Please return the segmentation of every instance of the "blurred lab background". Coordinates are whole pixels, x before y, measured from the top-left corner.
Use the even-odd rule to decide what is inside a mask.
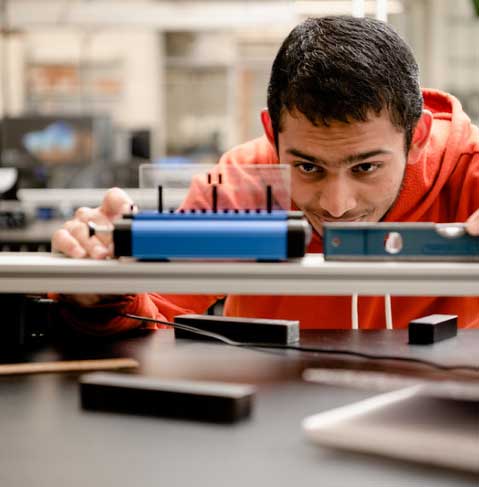
[[[262,134],[259,112],[266,104],[266,90],[272,60],[282,40],[293,26],[307,17],[331,14],[349,14],[374,16],[390,22],[409,42],[420,64],[422,85],[446,90],[457,96],[472,119],[479,122],[479,0],[230,0],[0,0],[0,169],[15,168],[18,178],[15,191],[3,191],[2,200],[14,194],[35,217],[64,216],[76,206],[98,203],[104,188],[115,186],[138,188],[138,167],[147,161],[157,164],[215,163],[223,151]]]

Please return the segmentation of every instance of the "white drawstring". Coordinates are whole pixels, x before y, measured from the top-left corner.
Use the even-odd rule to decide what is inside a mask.
[[[386,325],[386,329],[391,330],[393,330],[392,312],[391,305],[391,298],[390,294],[386,294],[384,297],[385,303],[385,313]]]
[[[352,295],[351,314],[352,312],[351,320],[352,318],[352,328],[353,330],[357,330],[359,329],[358,310],[358,295],[357,293]]]
[[[352,330],[359,330],[358,305],[358,299],[359,295],[356,293],[352,295],[351,312]],[[386,329],[393,330],[392,308],[391,305],[391,297],[389,293],[384,296],[385,304],[385,311]]]

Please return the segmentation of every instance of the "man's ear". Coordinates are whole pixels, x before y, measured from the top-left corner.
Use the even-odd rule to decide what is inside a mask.
[[[422,114],[415,128],[413,133],[413,137],[411,145],[409,152],[408,161],[413,164],[418,158],[420,154],[427,144],[431,132],[432,126],[433,117],[432,113],[428,110],[422,110]]]
[[[276,147],[275,142],[274,134],[272,124],[271,118],[267,109],[263,109],[261,112],[261,121],[263,126],[264,132],[268,140],[273,147]]]

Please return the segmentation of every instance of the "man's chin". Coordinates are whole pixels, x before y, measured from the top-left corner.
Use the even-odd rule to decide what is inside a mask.
[[[323,238],[323,233],[324,233],[322,225],[314,224],[313,225],[310,221],[309,223],[311,224],[313,231],[313,233],[315,233],[321,238]]]
[[[323,227],[324,223],[346,223],[369,222],[374,222],[378,220],[375,220],[365,216],[352,220],[342,220],[328,221],[314,222],[314,223],[309,220],[314,232],[316,233],[322,238],[324,233],[324,229]]]

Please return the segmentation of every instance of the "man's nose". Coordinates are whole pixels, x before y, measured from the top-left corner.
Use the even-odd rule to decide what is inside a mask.
[[[355,209],[357,204],[354,188],[350,181],[348,181],[340,177],[336,177],[325,181],[320,194],[319,202],[323,211],[328,213],[334,218],[340,218],[348,212]]]

